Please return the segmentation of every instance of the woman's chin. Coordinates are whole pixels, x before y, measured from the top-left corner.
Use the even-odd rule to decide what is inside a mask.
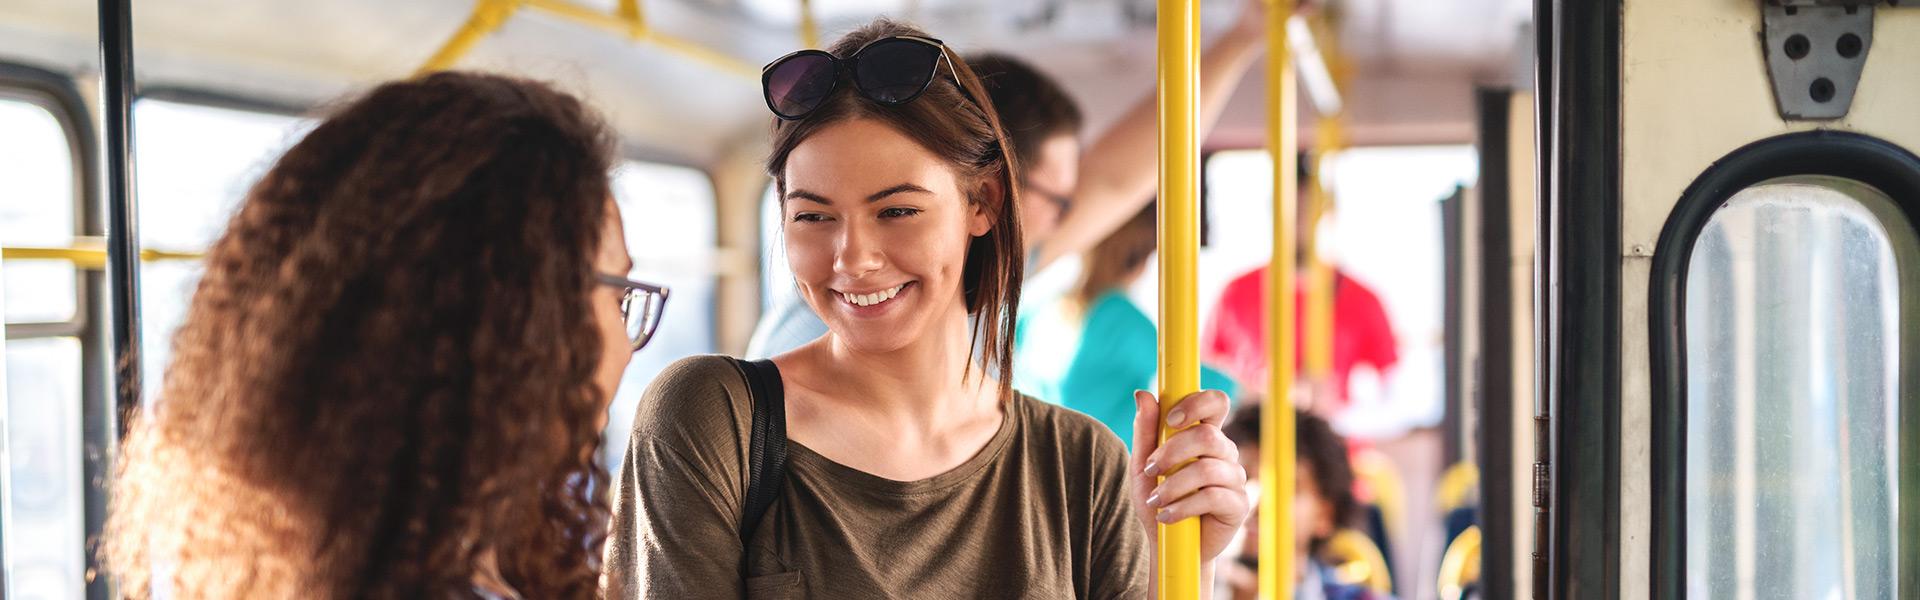
[[[863,354],[891,353],[905,347],[915,338],[911,335],[905,335],[897,328],[888,329],[874,324],[865,324],[851,325],[830,323],[829,328],[841,348]]]

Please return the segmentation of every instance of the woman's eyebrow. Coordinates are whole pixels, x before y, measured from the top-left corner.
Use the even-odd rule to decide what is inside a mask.
[[[786,199],[793,200],[793,199],[804,200],[825,205],[832,205],[832,201],[825,196],[808,191],[799,189],[788,190],[786,195]]]
[[[923,187],[913,183],[900,183],[869,195],[866,199],[867,203],[877,202],[892,196],[905,193],[933,193]],[[803,200],[825,205],[833,205],[832,201],[825,196],[801,189],[788,190],[785,198]]]
[[[893,195],[904,193],[931,193],[930,191],[922,187],[912,183],[901,183],[872,194],[867,197],[867,203],[876,202]]]

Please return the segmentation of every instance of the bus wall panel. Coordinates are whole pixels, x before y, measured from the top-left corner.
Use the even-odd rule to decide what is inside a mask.
[[[1913,116],[1920,99],[1920,78],[1912,75],[1920,60],[1920,9],[1880,7],[1876,15],[1875,34],[1858,91],[1848,116],[1834,121],[1784,121],[1776,111],[1762,53],[1760,3],[1742,0],[1675,2],[1668,0],[1625,0],[1623,13],[1621,88],[1621,329],[1621,513],[1619,556],[1623,592],[1645,593],[1649,576],[1651,499],[1649,485],[1651,416],[1647,305],[1652,254],[1663,225],[1687,186],[1719,158],[1748,143],[1784,133],[1817,129],[1848,130],[1876,137],[1920,151],[1920,120]]]

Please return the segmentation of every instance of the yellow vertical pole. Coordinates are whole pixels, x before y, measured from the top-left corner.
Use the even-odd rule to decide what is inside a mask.
[[[1266,11],[1268,39],[1267,66],[1268,107],[1268,144],[1273,163],[1273,257],[1268,269],[1269,388],[1262,414],[1260,529],[1259,589],[1262,598],[1287,600],[1293,596],[1296,562],[1293,550],[1292,504],[1295,484],[1295,432],[1293,390],[1295,354],[1294,264],[1297,181],[1297,83],[1288,46],[1286,21],[1292,14],[1293,0],[1268,0]]]
[[[811,0],[799,0],[799,20],[802,48],[820,48],[820,43],[817,21],[814,15]]]
[[[1316,148],[1319,159],[1313,166],[1310,186],[1311,198],[1306,222],[1299,225],[1307,257],[1302,261],[1308,267],[1305,353],[1304,362],[1308,379],[1315,384],[1315,391],[1331,391],[1334,313],[1333,304],[1334,270],[1319,254],[1319,223],[1332,208],[1332,197],[1324,184],[1324,162],[1343,146],[1343,116],[1336,114],[1321,119],[1316,128]],[[1314,402],[1326,402],[1326,398],[1314,398]]]
[[[1159,0],[1157,31],[1160,166],[1158,214],[1160,260],[1159,359],[1161,414],[1160,441],[1163,445],[1176,430],[1166,426],[1167,415],[1180,399],[1199,390],[1197,290],[1199,158],[1198,145],[1199,17],[1197,0]],[[1157,590],[1161,599],[1190,600],[1199,598],[1202,584],[1199,545],[1200,533],[1198,519],[1190,518],[1170,524],[1159,524],[1157,555]]]

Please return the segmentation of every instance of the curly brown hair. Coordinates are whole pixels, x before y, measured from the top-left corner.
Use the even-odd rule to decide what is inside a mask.
[[[440,73],[379,86],[326,119],[282,156],[252,189],[208,257],[157,402],[134,419],[120,452],[102,555],[125,596],[144,597],[160,589],[178,597],[466,597],[476,595],[476,578],[494,575],[525,597],[589,597],[595,593],[606,520],[605,470],[593,460],[606,398],[592,382],[601,348],[588,300],[609,203],[612,139],[600,118],[574,98],[533,81],[466,73]]]

